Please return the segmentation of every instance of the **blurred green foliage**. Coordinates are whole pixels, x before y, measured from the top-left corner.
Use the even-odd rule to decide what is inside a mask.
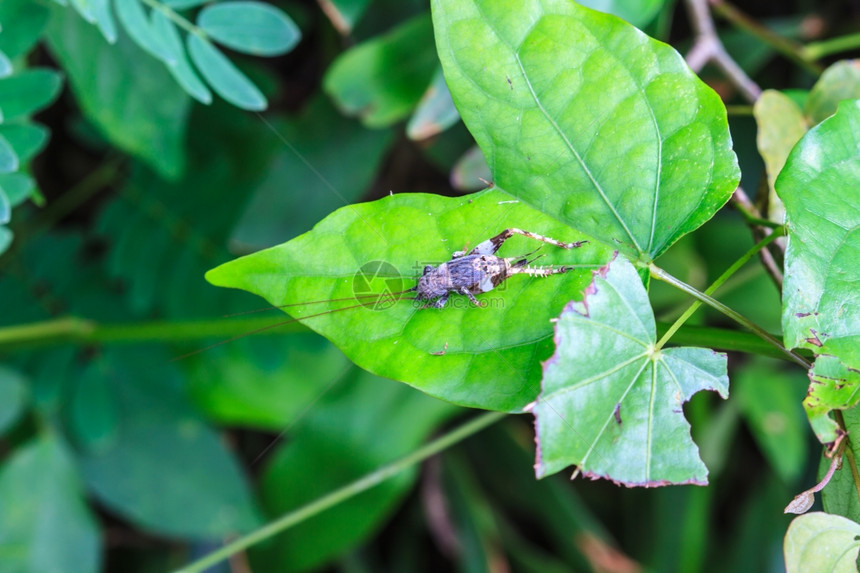
[[[175,568],[402,455],[449,427],[465,410],[358,369],[334,344],[298,324],[268,330],[283,314],[224,316],[258,308],[259,300],[240,291],[214,288],[203,279],[204,272],[239,255],[293,239],[345,204],[416,191],[452,196],[481,187],[491,173],[461,122],[444,82],[425,0],[321,0],[317,2],[207,2],[195,0],[1,0],[0,5],[0,497],[0,571],[139,572]],[[732,395],[727,402],[697,394],[683,409],[710,474],[708,488],[620,489],[609,482],[534,477],[535,444],[530,421],[515,415],[448,452],[250,549],[244,557],[255,571],[490,571],[758,571],[783,569],[782,543],[790,522],[781,508],[829,468],[804,416],[805,372],[784,362],[732,352],[728,361]],[[759,101],[792,107],[789,115],[759,103],[755,120],[773,144],[756,149],[756,128],[745,109],[729,119],[747,192],[779,200],[769,189],[806,121],[810,127],[835,111],[837,101],[859,95],[856,63],[839,62],[818,79],[762,35],[720,21],[719,33],[738,62],[760,85],[781,91]],[[657,262],[702,290],[754,243],[748,227],[735,212],[727,210],[678,242]],[[755,20],[791,40],[821,42],[857,26],[860,16],[849,3],[834,1],[819,5],[746,3]],[[716,296],[772,333],[781,329],[779,291],[760,264],[737,273]],[[683,52],[690,44],[682,5],[657,0],[589,2],[588,6],[615,13]],[[846,467],[823,492],[826,511],[858,519],[854,480]],[[652,281],[649,295],[658,321],[671,322],[687,307],[690,298]],[[730,104],[743,103],[715,68],[699,73]],[[727,327],[726,319],[710,310],[696,313],[692,324]],[[609,122],[617,147],[629,142],[625,124]],[[857,527],[839,522],[841,529],[848,544]],[[816,544],[792,529],[798,548]],[[858,424],[853,409],[844,415],[849,430]],[[262,327],[266,335],[231,340]],[[505,175],[510,179],[537,168],[528,166]],[[595,104],[611,94],[595,90]]]

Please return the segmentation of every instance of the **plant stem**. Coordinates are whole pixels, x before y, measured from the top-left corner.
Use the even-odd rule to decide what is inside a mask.
[[[783,233],[775,231],[757,243],[736,261],[704,291],[704,295],[711,295],[763,248]],[[657,343],[657,349],[662,348],[675,333],[692,315],[702,304],[702,300],[696,300],[679,316],[663,336]]]
[[[213,565],[250,546],[269,538],[350,498],[371,488],[435,454],[448,448],[503,418],[507,414],[499,412],[489,412],[473,419],[458,428],[403,457],[366,475],[359,479],[314,501],[286,514],[256,530],[227,544],[221,548],[175,572],[176,573],[195,573],[200,572]]]
[[[726,51],[718,35],[710,12],[707,5],[707,0],[686,0],[687,12],[695,34],[694,44],[685,57],[687,63],[694,72],[698,72],[708,61],[712,62],[721,69],[725,76],[740,92],[749,102],[755,102],[761,94],[761,89],[743,70]]]
[[[809,58],[804,47],[774,32],[756,21],[731,4],[722,0],[708,0],[713,11],[730,22],[737,27],[753,35],[808,71],[819,76],[823,69]]]
[[[680,346],[690,346],[705,347],[721,351],[738,351],[750,354],[756,354],[786,360],[793,362],[782,350],[774,348],[772,344],[763,340],[757,335],[743,331],[702,326],[684,325],[672,336],[672,342]],[[671,325],[667,323],[657,323],[657,336],[661,338]],[[794,351],[805,357],[812,357],[811,351],[802,349]]]
[[[811,364],[801,356],[785,348],[777,338],[735,311],[708,295],[701,292],[680,280],[651,263],[648,267],[652,277],[668,283],[682,291],[705,303],[747,328],[778,349],[794,362],[802,366],[807,370],[811,368]]]
[[[803,49],[802,53],[805,58],[809,60],[818,60],[822,58],[837,53],[857,49],[860,45],[860,33],[856,33],[807,44]]]
[[[202,29],[196,26],[168,6],[156,0],[140,0],[149,6],[154,10],[160,11],[172,21],[180,27],[184,29],[189,33],[203,37],[207,37]]]
[[[158,341],[191,341],[212,338],[231,338],[271,330],[278,333],[293,332],[307,332],[307,327],[297,320],[286,324],[272,316],[261,317],[182,321],[156,321],[136,323],[104,324],[74,316],[20,325],[0,327],[0,348],[36,347],[72,341],[83,344]]]

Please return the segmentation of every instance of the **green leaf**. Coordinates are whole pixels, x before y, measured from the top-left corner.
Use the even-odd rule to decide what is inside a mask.
[[[829,67],[821,76],[811,90],[807,99],[805,112],[814,126],[835,113],[840,101],[860,98],[860,63],[856,60],[837,62]]]
[[[27,402],[28,394],[28,389],[22,376],[17,372],[4,367],[0,366],[0,436],[14,424],[24,411]]]
[[[0,135],[8,141],[14,150],[21,163],[25,163],[43,149],[47,142],[49,135],[48,129],[41,125],[29,123],[17,123],[13,124],[6,124],[0,125]]]
[[[352,369],[356,374],[325,395],[290,433],[290,438],[273,456],[262,475],[261,493],[270,515],[274,517],[295,509],[412,451],[419,446],[440,422],[457,411],[450,405],[427,397],[407,387]],[[319,566],[354,546],[380,528],[409,490],[416,478],[415,468],[405,472],[302,523],[275,539],[268,551],[263,550],[256,557],[265,561],[266,566],[254,569],[272,571],[305,571]],[[339,460],[337,470],[332,472],[332,460]]]
[[[19,168],[19,160],[11,144],[0,134],[0,174],[14,172]]]
[[[6,122],[30,115],[48,106],[59,94],[62,83],[61,75],[53,70],[42,68],[33,68],[0,80],[0,109],[3,113],[1,118]]]
[[[757,145],[760,153],[765,162],[769,188],[768,217],[779,224],[783,223],[785,214],[784,207],[776,194],[774,183],[793,147],[807,131],[809,126],[800,107],[789,97],[776,90],[765,90],[755,104],[753,110],[758,128]]]
[[[821,512],[814,512],[799,516],[792,521],[786,534],[784,545],[785,564],[787,573],[853,573],[857,572],[858,549],[860,545],[860,525],[846,518]]]
[[[30,0],[3,0],[0,4],[0,21],[3,25],[3,29],[0,35],[0,49],[9,59],[14,59],[28,52],[38,41],[49,19],[50,11],[44,4]]]
[[[212,100],[211,93],[195,72],[188,61],[180,35],[174,23],[160,10],[152,10],[152,30],[154,37],[171,57],[170,61],[167,65],[171,74],[187,93],[199,101],[208,105]]]
[[[161,354],[154,358],[150,352],[133,349],[104,351],[101,366],[109,374],[120,424],[115,438],[83,453],[79,461],[88,487],[106,506],[145,529],[165,535],[203,539],[214,539],[254,527],[258,520],[246,481],[237,463],[227,452],[217,434],[202,422],[186,400],[181,388],[182,383]]]
[[[162,64],[145,56],[125,35],[121,35],[115,45],[108,45],[95,29],[68,13],[60,13],[52,22],[48,43],[53,54],[68,74],[72,90],[84,114],[114,145],[146,162],[166,178],[175,178],[184,170],[185,158],[183,145],[190,100],[169,75]],[[98,62],[99,66],[93,67],[92,62]]]
[[[192,60],[206,80],[219,95],[227,101],[238,107],[251,111],[260,111],[266,109],[267,105],[266,99],[256,86],[217,49],[207,41],[194,34],[189,34],[187,38],[188,49]]]
[[[610,479],[619,484],[650,487],[673,484],[707,484],[707,471],[690,436],[690,428],[683,414],[683,404],[700,390],[715,390],[724,398],[728,395],[726,356],[708,349],[686,347],[657,349],[655,324],[647,293],[633,265],[621,256],[596,273],[582,303],[569,303],[555,325],[556,354],[545,363],[541,393],[532,409],[535,415],[538,450],[536,472],[539,478],[554,473],[573,463],[585,477]]]
[[[367,127],[376,128],[388,126],[406,117],[419,101],[431,80],[438,65],[437,57],[432,48],[432,25],[428,15],[421,15],[406,22],[388,33],[358,45],[338,57],[328,70],[324,79],[324,89],[333,99],[338,107],[346,114],[359,117]]]
[[[857,490],[852,465],[855,465],[860,457],[860,443],[855,439],[849,439],[847,447],[851,449],[854,455],[854,460],[852,464],[848,456],[843,457],[841,466],[837,468],[830,480],[821,492],[821,499],[824,510],[828,513],[840,515],[857,523],[860,518],[860,498],[857,494]],[[844,429],[851,436],[856,436],[860,431],[860,408],[847,409],[843,414]],[[820,458],[818,473],[818,480],[823,479],[824,475],[829,471],[832,460],[823,454]]]
[[[248,189],[253,195],[236,227],[231,239],[248,251],[270,246],[310,230],[315,223],[336,209],[358,200],[371,184],[394,137],[393,130],[369,130],[353,119],[342,116],[321,94],[312,100],[298,117],[285,120],[271,120],[270,140],[277,151],[269,163],[264,177],[256,187]],[[331,152],[331,141],[339,141],[337,154]]]
[[[636,27],[642,28],[651,22],[664,5],[664,0],[583,0],[581,4],[595,10],[615,15],[625,20]]]
[[[280,55],[290,51],[300,40],[301,34],[295,23],[278,8],[261,2],[244,0],[242,1],[230,1],[207,5],[198,15],[197,24],[214,40],[237,51],[264,56]]]
[[[728,130],[725,109],[718,95],[693,74],[678,53],[615,17],[589,10],[572,2],[545,5],[536,1],[511,4],[490,1],[432,0],[437,45],[447,82],[460,114],[483,151],[497,186],[560,220],[636,258],[655,259],[679,238],[709,220],[736,188],[740,175]]]
[[[172,64],[172,56],[161,44],[151,28],[150,21],[140,0],[115,0],[114,4],[116,8],[118,18],[131,39],[138,46],[157,59],[169,64]]]
[[[804,403],[815,433],[824,444],[836,440],[836,426],[826,413],[835,408],[843,409],[855,405],[860,397],[855,388],[860,381],[860,356],[854,346],[860,338],[860,308],[857,285],[860,281],[860,201],[855,191],[860,183],[860,101],[842,102],[837,113],[808,132],[792,151],[776,183],[776,189],[786,208],[789,233],[786,255],[782,319],[785,345],[790,348],[801,347],[810,349],[819,356],[811,375],[810,391]]]
[[[0,174],[0,185],[8,198],[10,206],[14,207],[31,197],[36,189],[35,180],[28,175],[21,173],[10,173],[8,174]]]
[[[116,25],[113,18],[110,7],[110,0],[91,0],[93,5],[93,12],[97,24],[102,34],[107,41],[112,44],[116,42],[117,36]]]
[[[83,499],[75,467],[65,446],[54,435],[47,435],[20,448],[4,463],[0,476],[0,546],[4,571],[16,572],[47,571],[87,573],[99,571],[101,543],[95,520]]]
[[[436,73],[431,84],[422,97],[415,112],[412,116],[407,126],[407,134],[410,139],[417,140],[424,140],[438,134],[455,124],[459,119],[459,115],[455,107],[440,67]]]
[[[460,158],[452,169],[450,178],[452,186],[456,189],[463,191],[473,191],[487,187],[488,183],[492,178],[490,171],[482,152],[479,147],[473,146]]]
[[[405,298],[375,311],[371,299],[366,306],[305,320],[305,324],[335,343],[354,363],[375,374],[408,383],[427,393],[458,404],[505,411],[518,411],[537,396],[542,361],[552,353],[551,320],[570,299],[578,299],[590,278],[589,268],[598,267],[610,257],[608,249],[590,244],[568,251],[545,245],[542,263],[582,266],[566,274],[542,279],[514,276],[494,290],[477,297],[486,307],[473,307],[464,296],[453,295],[444,309],[425,308]],[[410,288],[426,264],[437,264],[450,259],[453,251],[470,248],[512,226],[566,241],[576,241],[582,236],[499,191],[493,190],[460,199],[421,194],[399,194],[369,203],[347,206],[328,216],[311,231],[285,244],[231,261],[207,273],[206,278],[214,285],[239,288],[261,295],[273,305],[335,299],[350,299],[357,292],[379,293],[378,286],[395,292]],[[500,256],[520,257],[540,246],[525,237],[514,237],[499,250]],[[348,305],[344,302],[284,309],[296,318]],[[368,284],[380,267],[371,263],[382,261],[392,266],[404,280],[388,274]]]
[[[370,0],[320,0],[319,4],[323,11],[330,20],[339,33],[343,35],[349,35],[352,31],[357,21],[361,18],[370,2]]]

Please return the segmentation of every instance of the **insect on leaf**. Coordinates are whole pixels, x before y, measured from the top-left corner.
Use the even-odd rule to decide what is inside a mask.
[[[789,231],[786,255],[782,321],[786,348],[810,348],[818,357],[810,375],[811,385],[804,404],[816,435],[824,444],[836,440],[836,425],[828,414],[831,410],[853,407],[860,399],[860,306],[860,203],[856,190],[860,184],[860,99],[842,102],[836,114],[809,131],[794,148],[776,182],[776,189],[785,206]]]
[[[682,405],[699,390],[715,390],[724,398],[729,394],[725,355],[703,348],[673,348],[655,349],[656,338],[655,321],[646,292],[633,265],[620,256],[596,273],[584,300],[567,306],[556,324],[556,354],[545,363],[541,393],[534,407],[538,447],[536,474],[540,477],[554,473],[574,463],[585,477],[606,478],[625,485],[649,487],[672,484],[707,484],[707,471],[690,436],[690,428],[684,417]]]
[[[581,248],[566,250],[548,245],[541,247],[541,265],[569,265],[577,267],[565,274],[544,278],[513,276],[492,291],[476,296],[485,307],[474,307],[464,295],[452,294],[445,309],[423,308],[424,304],[406,298],[413,293],[363,302],[350,301],[285,308],[292,316],[300,317],[357,304],[357,308],[306,319],[304,323],[336,344],[352,361],[372,373],[408,383],[429,394],[457,404],[504,411],[517,411],[537,397],[542,361],[552,353],[552,327],[550,321],[570,299],[579,299],[590,278],[590,269],[601,266],[610,257],[609,249],[589,243]],[[369,203],[353,205],[335,211],[310,231],[287,243],[234,260],[208,272],[206,277],[212,284],[243,289],[262,296],[275,305],[334,299],[350,299],[358,293],[393,293],[414,287],[425,265],[437,265],[451,259],[452,252],[473,247],[508,227],[517,227],[569,242],[583,239],[577,232],[495,189],[465,197],[451,198],[422,194],[399,194]],[[505,257],[523,256],[543,244],[517,235],[505,243],[498,254]]]
[[[649,37],[617,17],[596,12],[572,2],[498,2],[494,0],[432,0],[437,47],[449,88],[460,114],[483,151],[498,187],[634,258],[654,259],[682,236],[700,226],[726,203],[741,177],[728,129],[725,109],[718,95],[694,75],[676,50]]]

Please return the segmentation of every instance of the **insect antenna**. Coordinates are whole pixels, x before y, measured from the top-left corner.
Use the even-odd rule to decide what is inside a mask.
[[[389,296],[397,296],[415,291],[416,287],[392,293],[379,293],[357,294],[349,297],[300,302],[269,306],[245,311],[222,315],[223,318],[227,318],[257,313],[277,309],[316,304],[357,300],[365,299],[369,299],[374,297],[378,298],[384,295]]]

